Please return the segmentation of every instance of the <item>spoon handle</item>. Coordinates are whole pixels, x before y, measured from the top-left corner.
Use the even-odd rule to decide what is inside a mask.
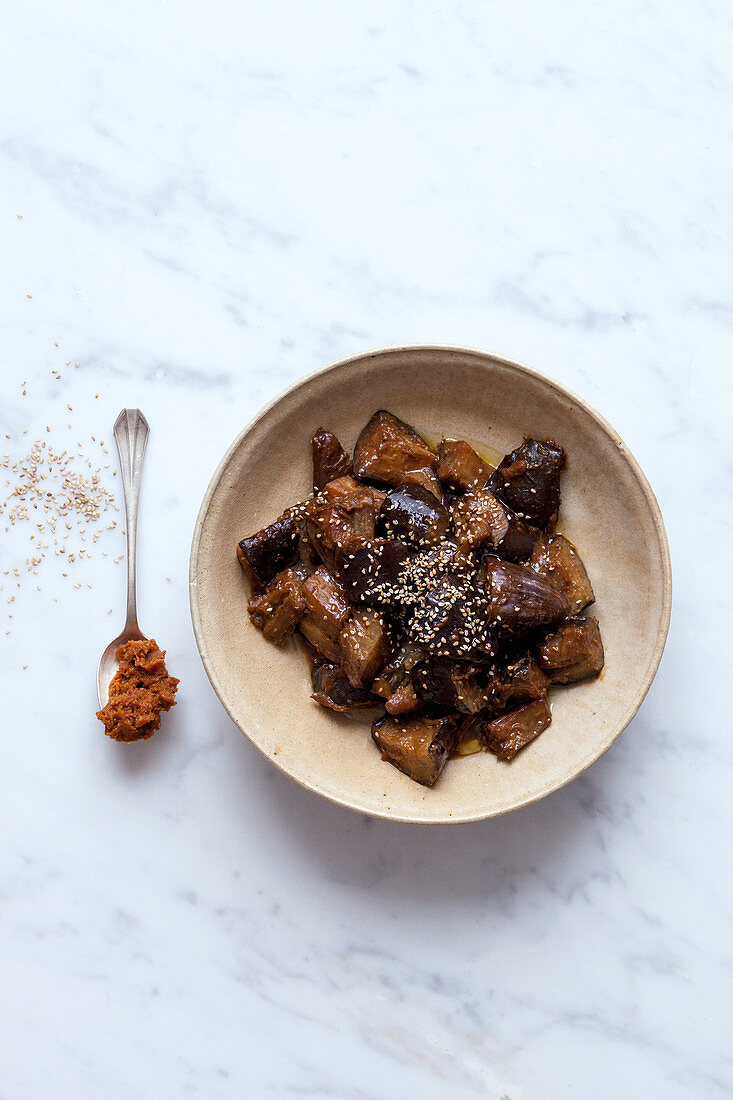
[[[114,424],[114,434],[119,455],[124,497],[126,520],[127,560],[127,605],[125,630],[133,629],[138,630],[136,600],[136,544],[138,505],[142,476],[144,456],[150,429],[147,420],[139,409],[123,409]]]

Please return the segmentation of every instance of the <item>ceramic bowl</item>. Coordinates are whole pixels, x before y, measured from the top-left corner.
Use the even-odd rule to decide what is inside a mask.
[[[667,542],[659,506],[638,464],[612,427],[581,399],[557,383],[508,358],[466,348],[417,346],[390,348],[343,359],[297,383],[259,413],[228,449],[209,485],[196,524],[190,560],[190,599],[196,641],[211,684],[234,723],[270,761],[301,785],[337,803],[363,813],[407,822],[458,823],[499,815],[534,802],[579,776],[610,747],[636,713],[657,670],[669,627],[671,575]],[[334,430],[348,450],[373,411],[386,407],[435,443],[444,435],[468,439],[490,454],[505,454],[526,435],[555,438],[570,456],[562,485],[562,529],[580,549],[597,597],[592,612],[600,621],[607,663],[601,677],[552,694],[552,726],[508,765],[486,753],[451,761],[432,790],[420,786],[380,759],[367,723],[323,709],[312,700],[306,657],[293,643],[276,649],[247,621],[247,583],[235,555],[237,541],[275,519],[285,507],[307,496],[311,489],[310,438],[319,425]]]

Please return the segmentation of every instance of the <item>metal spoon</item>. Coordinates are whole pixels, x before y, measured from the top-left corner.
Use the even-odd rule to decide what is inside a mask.
[[[119,456],[125,506],[127,553],[127,601],[126,620],[123,630],[105,649],[100,659],[97,675],[97,686],[100,709],[106,705],[109,695],[109,685],[118,668],[116,651],[121,644],[130,640],[146,640],[137,623],[136,592],[136,545],[138,505],[145,451],[150,429],[147,420],[139,409],[123,409],[114,424],[114,434]]]

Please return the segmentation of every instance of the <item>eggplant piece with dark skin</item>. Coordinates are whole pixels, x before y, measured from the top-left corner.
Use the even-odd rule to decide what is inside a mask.
[[[530,652],[512,660],[504,669],[497,673],[493,686],[493,701],[498,713],[514,705],[544,698],[551,681]]]
[[[361,433],[356,444],[353,461],[354,472],[359,477],[396,487],[406,482],[418,483],[440,497],[440,486],[435,473],[438,458],[414,429],[385,410],[379,410],[372,417]]]
[[[437,476],[442,483],[455,489],[468,490],[484,486],[493,470],[466,441],[443,438],[438,448]]]
[[[314,434],[311,440],[313,468],[313,478],[314,490],[318,493],[328,482],[352,473],[353,466],[351,457],[345,452],[337,436],[332,432],[320,426]]]
[[[426,648],[430,653],[440,656],[468,659],[474,658],[485,659],[493,655],[493,635],[490,628],[486,595],[470,576],[450,571],[442,576],[416,599],[405,620],[405,631],[409,640]]]
[[[459,724],[457,740],[452,754],[457,757],[466,756],[485,751],[485,747],[479,737],[480,731],[486,726],[493,716],[493,712],[489,710],[483,710],[473,714],[463,716]]]
[[[525,562],[531,555],[535,545],[535,535],[527,524],[519,519],[486,488],[478,488],[466,492],[453,501],[450,509],[456,538],[463,547],[469,549],[487,547],[506,560]]]
[[[426,548],[444,541],[450,530],[451,518],[449,511],[434,494],[419,484],[405,483],[388,492],[380,510],[377,529],[379,534],[419,548]]]
[[[455,754],[462,756],[482,751],[486,748],[486,730],[489,724],[509,709],[517,709],[519,705],[545,698],[550,682],[549,678],[541,669],[531,654],[526,653],[501,670],[494,671],[484,690],[486,702],[483,708],[473,713],[461,723]]]
[[[604,667],[604,651],[599,626],[595,619],[577,618],[561,624],[553,631],[547,634],[538,647],[538,661],[553,683],[564,684],[571,683],[597,676]]]
[[[488,486],[496,496],[521,518],[538,527],[546,527],[556,521],[560,506],[560,477],[566,461],[565,450],[552,440],[541,441],[527,437],[521,446],[506,456],[489,479]]]
[[[408,644],[402,646],[394,653],[390,662],[382,668],[372,684],[372,690],[387,700],[407,684],[411,685],[411,670],[425,655],[425,651],[420,647]]]
[[[486,575],[486,588],[489,598],[489,617],[492,624],[511,631],[521,631],[560,621],[568,616],[569,610],[566,598],[549,583],[525,566],[495,558],[488,558],[485,563]]]
[[[305,604],[305,609],[299,624],[299,629],[311,646],[324,657],[337,663],[341,656],[339,638],[342,630],[351,615],[352,610],[341,582],[321,565],[303,584],[302,591]]]
[[[531,556],[534,550],[536,533],[526,524],[507,510],[508,524],[508,529],[496,548],[496,553],[506,560],[517,562],[526,562]]]
[[[476,571],[477,559],[473,554],[458,547],[455,542],[445,541],[428,550],[418,552],[407,562],[402,575],[402,584],[404,591],[400,597],[402,603],[416,602],[425,591],[449,573],[464,577],[472,575]]]
[[[535,545],[529,562],[530,566],[537,574],[545,579],[566,597],[571,615],[576,615],[587,606],[593,603],[595,598],[588,574],[577,550],[571,542],[561,534],[549,536],[543,535]]]
[[[291,567],[277,574],[261,595],[251,597],[247,606],[250,619],[254,625],[261,629],[265,639],[281,646],[292,635],[304,612],[306,605],[303,591],[304,577]]]
[[[458,719],[454,714],[442,717],[412,716],[388,717],[377,720],[372,727],[372,737],[382,754],[382,760],[390,763],[412,779],[425,786],[432,787],[440,775],[455,746],[458,732]]]
[[[293,563],[298,555],[300,534],[298,526],[292,516],[284,513],[280,518],[251,536],[240,541],[237,547],[237,557],[254,590],[266,587],[278,573]]]
[[[400,686],[398,689],[388,696],[385,702],[385,708],[388,714],[393,715],[399,715],[413,713],[421,709],[422,704],[415,692],[411,680]]]
[[[431,707],[442,707],[455,710],[457,694],[453,674],[456,663],[449,658],[435,657],[427,657],[418,662],[411,671],[411,681],[416,694],[422,703]]]
[[[416,695],[421,702],[428,707],[442,707],[463,713],[476,713],[487,705],[490,693],[484,669],[471,663],[458,662],[447,658],[432,657],[419,662],[411,671],[412,684]]]
[[[509,531],[509,519],[504,507],[488,489],[475,489],[464,493],[452,503],[451,512],[455,534],[459,544],[472,549],[487,543],[492,547],[497,548]]]
[[[353,708],[377,707],[382,701],[368,690],[356,688],[351,684],[342,668],[335,664],[321,661],[314,664],[311,670],[311,680],[314,691],[311,697],[323,707],[343,714]]]
[[[309,541],[329,568],[335,569],[344,556],[354,552],[367,542],[374,538],[377,511],[372,490],[349,475],[328,482],[324,489],[308,502],[303,513]]]
[[[341,574],[347,592],[352,603],[375,607],[388,607],[394,598],[394,594],[401,582],[402,575],[410,557],[409,549],[402,543],[395,540],[375,539],[344,558],[341,563]]]
[[[383,617],[378,611],[368,608],[357,608],[342,629],[339,638],[342,667],[352,685],[356,688],[365,688],[370,686],[387,661],[389,654],[388,632]]]
[[[551,712],[546,700],[542,698],[526,704],[490,721],[479,725],[478,732],[481,743],[500,760],[509,761],[523,748],[543,732],[551,724]]]

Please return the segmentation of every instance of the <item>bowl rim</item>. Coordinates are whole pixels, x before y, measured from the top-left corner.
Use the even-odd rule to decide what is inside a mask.
[[[573,390],[542,372],[514,358],[469,345],[433,343],[387,345],[339,358],[298,378],[259,409],[230,444],[211,477],[196,518],[189,557],[189,605],[196,644],[205,672],[218,699],[234,724],[265,759],[297,784],[335,804],[372,817],[413,825],[465,824],[505,815],[537,802],[579,778],[608,751],[636,715],[656,675],[666,643],[670,626],[672,599],[672,571],[668,539],[659,503],[640,465],[620,435],[598,411]],[[206,519],[224,470],[244,438],[261,419],[283,400],[314,380],[360,361],[395,352],[404,353],[442,352],[473,355],[485,360],[492,360],[510,369],[546,384],[581,408],[598,426],[619,450],[641,488],[651,513],[660,551],[662,572],[662,605],[655,644],[644,679],[626,709],[616,729],[597,754],[571,775],[548,783],[525,798],[506,808],[439,819],[421,820],[387,810],[367,809],[293,774],[257,744],[233,714],[224,697],[224,690],[208,656],[203,636],[203,626],[198,600],[198,563],[201,539]]]

